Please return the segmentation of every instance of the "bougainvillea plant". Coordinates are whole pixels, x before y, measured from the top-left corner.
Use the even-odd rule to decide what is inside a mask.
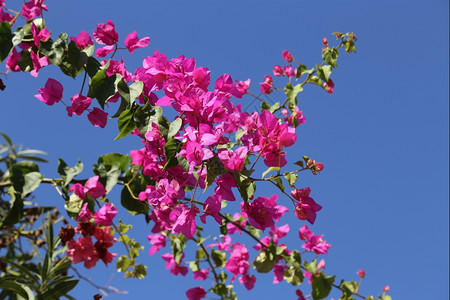
[[[12,10],[4,0],[0,0],[0,62],[4,62],[5,73],[26,72],[38,78],[40,69],[51,66],[60,70],[62,75],[80,79],[80,93],[67,95],[62,84],[55,78],[49,78],[33,97],[49,106],[62,102],[69,117],[86,115],[92,126],[104,128],[109,122],[118,121],[117,140],[131,134],[142,141],[142,149],[131,150],[128,154],[111,153],[100,156],[90,178],[74,179],[84,169],[81,161],[72,168],[59,158],[58,171],[60,178],[46,178],[40,173],[38,163],[43,161],[38,150],[18,150],[7,135],[2,133],[5,142],[0,150],[0,162],[5,164],[0,177],[0,298],[48,299],[71,298],[68,294],[83,276],[77,271],[71,276],[71,265],[82,264],[86,269],[95,268],[97,264],[114,265],[126,277],[145,278],[147,267],[139,263],[139,255],[144,247],[128,235],[133,227],[115,219],[119,210],[127,210],[132,215],[144,217],[150,227],[148,238],[149,255],[160,253],[170,273],[183,276],[190,272],[201,284],[186,291],[187,299],[201,299],[212,293],[223,299],[238,299],[232,285],[240,284],[251,291],[261,273],[272,273],[274,285],[284,280],[294,286],[292,296],[298,299],[325,299],[333,288],[341,291],[341,299],[374,298],[361,296],[358,291],[361,282],[340,280],[324,272],[325,257],[331,246],[323,235],[312,232],[308,226],[320,218],[321,204],[317,203],[310,188],[295,186],[300,175],[306,173],[316,175],[324,170],[324,165],[305,156],[288,168],[285,151],[297,141],[296,129],[307,120],[297,104],[297,96],[308,85],[318,86],[328,93],[333,93],[335,85],[330,76],[336,67],[340,49],[350,53],[355,52],[356,36],[352,33],[334,33],[336,45],[332,47],[326,37],[322,41],[322,62],[310,68],[296,60],[289,51],[282,51],[283,66],[277,64],[258,86],[261,94],[270,94],[282,100],[271,105],[249,91],[251,80],[239,81],[225,73],[212,83],[210,69],[196,65],[195,59],[182,56],[171,59],[157,51],[145,58],[141,66],[133,71],[127,69],[123,58],[117,61],[116,54],[121,51],[133,52],[149,46],[150,37],[139,38],[136,30],[123,38],[117,34],[113,20],[98,24],[90,33],[83,31],[73,38],[64,33],[54,36],[46,25],[43,12],[49,10],[42,0],[30,0]],[[56,208],[31,205],[30,195],[41,184],[51,184],[65,201],[65,213],[59,212]],[[232,100],[246,96],[260,101],[260,111],[246,112]],[[283,243],[283,239],[290,230],[298,231],[299,250]],[[262,184],[272,185],[276,193],[272,195],[258,195],[257,187]],[[120,199],[111,199],[107,196],[116,185],[121,186]],[[217,238],[209,240],[203,236],[206,229],[216,228]],[[282,217],[292,213],[299,220],[294,224],[285,224]],[[110,248],[118,242],[124,245],[122,254],[110,252]],[[18,244],[24,239],[34,246],[27,252]],[[35,228],[35,221],[41,217],[47,220],[41,227]],[[285,84],[282,89],[276,87],[272,75]],[[386,294],[390,288],[386,287],[378,299],[391,299]],[[255,173],[257,169],[266,168],[261,177]],[[357,274],[361,281],[366,273],[361,269]],[[192,258],[184,250],[194,247]],[[209,196],[202,201],[201,189]],[[6,88],[2,79],[0,88]]]

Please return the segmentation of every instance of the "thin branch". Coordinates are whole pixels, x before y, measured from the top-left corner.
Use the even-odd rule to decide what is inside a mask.
[[[108,296],[108,293],[124,294],[128,294],[128,291],[123,291],[116,288],[112,286],[100,286],[91,281],[91,279],[83,276],[84,275],[81,275],[75,267],[71,266],[70,269],[72,269],[75,273],[80,279],[84,280],[97,289],[105,296]]]

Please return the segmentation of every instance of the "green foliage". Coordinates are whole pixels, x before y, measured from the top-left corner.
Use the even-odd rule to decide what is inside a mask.
[[[12,39],[14,36],[11,32],[10,22],[3,22],[1,23],[0,24],[0,62],[2,62],[9,54],[13,47]]]

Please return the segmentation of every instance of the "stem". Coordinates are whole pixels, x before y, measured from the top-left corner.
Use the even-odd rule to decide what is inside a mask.
[[[267,245],[263,243],[255,236],[249,231],[245,228],[243,227],[238,223],[232,220],[225,215],[219,212],[218,214],[223,218],[237,227],[242,231],[249,235],[252,238],[264,247],[267,247]]]
[[[202,248],[206,256],[206,260],[211,268],[213,274],[216,282],[219,283],[220,279],[215,270],[215,268],[211,261],[211,258],[207,250],[204,246],[202,242],[199,246]],[[191,238],[193,241],[197,243],[199,241],[194,238]]]
[[[70,267],[80,279],[84,280],[97,289],[104,295],[106,296],[108,295],[107,293],[127,294],[129,292],[118,290],[118,289],[111,286],[105,287],[100,286],[91,281],[90,279],[81,275],[75,267],[72,266]]]
[[[80,92],[80,96],[82,94],[84,87],[87,75],[86,66],[85,68],[85,72],[81,88]]]

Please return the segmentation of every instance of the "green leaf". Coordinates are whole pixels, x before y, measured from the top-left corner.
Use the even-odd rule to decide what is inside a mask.
[[[138,264],[135,268],[135,276],[137,279],[141,279],[145,278],[147,273],[146,271],[147,267],[141,264]]]
[[[344,282],[342,279],[341,286],[340,284],[343,295],[338,299],[347,300],[354,300],[353,294],[358,288],[358,283],[354,281],[352,281]]]
[[[88,59],[88,55],[77,47],[75,42],[71,41],[68,46],[68,50],[62,61],[59,66],[63,73],[74,78],[83,71]]]
[[[123,173],[126,171],[131,161],[131,157],[129,155],[125,155],[120,153],[111,153],[100,156],[98,159],[98,165],[103,165],[108,170],[110,166],[115,166],[118,162],[120,171]]]
[[[330,292],[335,279],[335,276],[328,276],[323,273],[323,271],[322,270],[319,274],[313,277],[312,288],[312,296],[314,300],[322,299],[326,298],[329,294]]]
[[[118,85],[122,78],[121,74],[115,74],[109,77],[107,75],[105,70],[99,70],[96,75],[92,77],[91,84],[91,88],[92,94],[97,100],[102,109],[104,109],[105,103],[108,99],[114,96],[118,90]]]
[[[301,75],[306,74],[312,74],[314,70],[314,68],[313,68],[309,70],[307,68],[304,64],[300,64],[298,68],[297,69],[297,73],[296,78],[299,78]]]
[[[284,270],[283,275],[283,276],[286,281],[286,282],[290,283],[294,286],[296,286],[302,283],[304,278],[304,276],[300,268],[297,268],[293,266],[290,266]]]
[[[61,282],[59,282],[56,284],[50,289],[45,293],[43,294],[42,295],[41,299],[51,299],[58,298],[63,296],[73,289],[78,284],[79,280],[65,280]]]
[[[315,258],[311,263],[307,263],[305,260],[304,265],[305,269],[311,274],[316,274],[318,270],[317,265],[317,261]]]
[[[54,43],[50,38],[48,41],[44,42],[42,41],[40,44],[40,51],[43,55],[47,56],[51,64],[58,66],[62,63],[65,54],[67,50],[68,44],[67,45],[68,37],[67,33],[61,33],[58,37]]]
[[[6,58],[7,58],[13,47],[13,45],[12,40],[14,36],[11,32],[11,24],[8,22],[3,22],[1,23],[0,24],[0,62],[1,62]]]
[[[22,286],[22,285],[14,281],[10,280],[0,280],[0,289],[5,290],[9,290],[13,291],[25,299],[29,299],[28,295],[26,291]]]
[[[304,162],[300,160],[300,161],[295,162],[294,164],[300,166],[302,169],[304,166]]]
[[[336,64],[338,57],[339,53],[337,49],[335,48],[327,48],[329,49],[324,49],[322,52],[322,57],[324,61],[328,64],[333,67],[337,67],[337,64]]]
[[[22,196],[24,197],[28,194],[34,191],[40,184],[42,182],[43,176],[41,173],[37,172],[31,172],[29,173],[24,175],[24,179],[25,181],[22,192]]]
[[[220,268],[224,266],[226,262],[226,253],[218,250],[214,250],[213,247],[211,251],[211,256],[214,262],[216,267],[220,267]]]
[[[98,60],[92,57],[88,57],[86,67],[86,69],[90,78],[93,78],[98,72],[101,68],[101,64],[98,61]]]
[[[33,70],[34,67],[33,64],[29,50],[23,50],[20,52],[20,56],[17,63],[20,68],[23,72],[28,72],[32,70]]]
[[[324,82],[328,82],[330,76],[332,71],[332,67],[329,65],[322,66],[324,67],[317,66],[317,74],[321,80],[322,79]]]
[[[122,190],[121,195],[121,202],[122,206],[128,210],[130,214],[134,215],[139,214],[149,215],[148,214],[149,210],[145,203],[140,201],[133,198],[126,187],[125,186]],[[144,190],[144,188],[138,189],[140,188],[136,188],[133,190],[132,188],[134,195],[138,195],[140,191]],[[134,184],[130,184],[131,187],[136,187],[136,185]]]
[[[278,259],[278,255],[276,253],[276,245],[271,242],[271,244],[263,251],[259,253],[254,263],[254,268],[260,273],[266,273],[270,272],[273,268]]]
[[[265,175],[266,175],[270,172],[273,171],[277,171],[277,174],[280,170],[280,167],[269,167],[267,170],[262,173],[262,177],[260,178],[264,179]]]
[[[284,177],[285,177],[289,184],[289,186],[291,186],[297,181],[298,177],[298,175],[297,174],[293,174],[286,172],[288,173],[285,173]]]
[[[355,44],[353,40],[348,40],[344,42],[346,52],[349,53],[353,52],[357,53],[356,52]]]
[[[17,163],[14,165],[20,166],[21,169],[23,174],[27,174],[31,172],[39,172],[39,166],[35,163],[31,161],[21,161]]]
[[[273,179],[273,180],[278,188],[282,191],[286,190],[285,189],[284,184],[283,186],[282,181],[280,177],[277,177]]]
[[[127,256],[123,255],[117,259],[116,267],[118,272],[125,272],[127,270],[131,263]]]
[[[57,171],[60,175],[63,181],[63,186],[67,186],[75,176],[81,172],[82,172],[84,166],[80,159],[79,159],[77,164],[73,167],[72,168],[67,165],[63,159],[59,158],[58,159],[58,164]]]
[[[175,237],[177,238],[171,239],[172,252],[173,252],[174,259],[177,264],[180,264],[183,256],[183,252],[186,246],[186,238],[184,237],[185,236],[181,234],[177,236]]]
[[[167,139],[170,139],[178,133],[182,125],[182,120],[181,118],[177,118],[171,123],[170,123],[168,132],[167,137]]]
[[[164,147],[164,150],[166,159],[166,163],[164,166],[163,170],[174,167],[178,164],[178,161],[176,157],[175,157],[178,152],[179,142],[176,140],[172,138],[167,141]]]
[[[13,36],[12,41],[13,47],[14,47],[21,43],[25,35],[25,31],[24,28],[20,27],[14,31],[14,38]]]
[[[130,133],[136,128],[136,124],[134,120],[133,115],[135,109],[128,109],[121,113],[119,117],[118,124],[119,133],[115,139],[116,140],[122,138],[126,136]]]
[[[289,102],[289,107],[291,111],[295,111],[295,107],[297,107],[297,94],[303,91],[303,88],[301,84],[297,84],[296,86],[292,86],[292,84],[291,83],[287,83],[284,90]]]

